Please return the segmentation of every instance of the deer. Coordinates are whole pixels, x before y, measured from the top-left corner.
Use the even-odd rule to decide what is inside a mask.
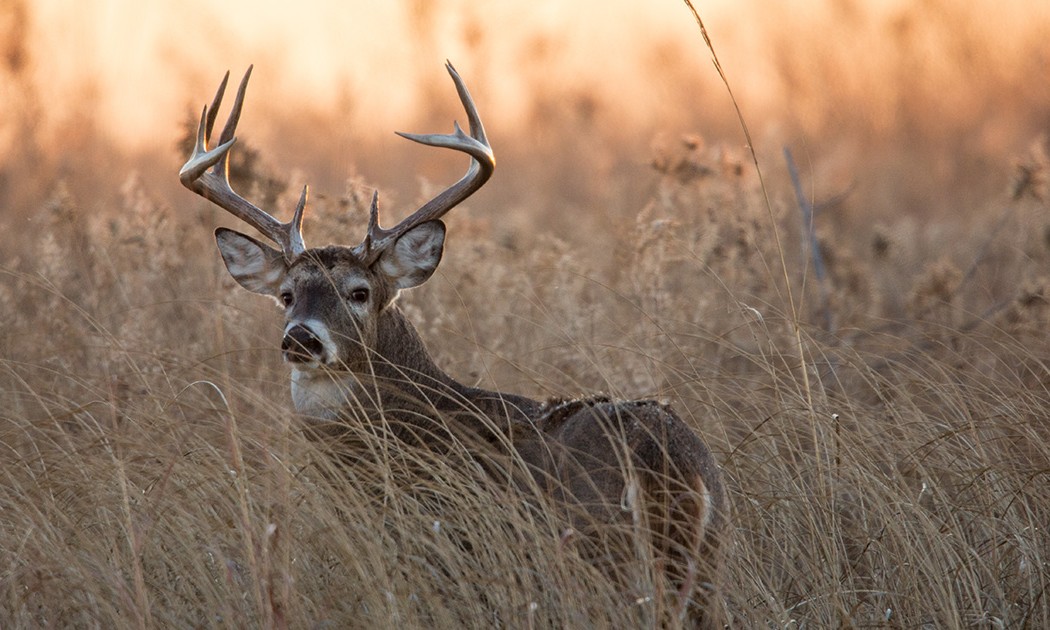
[[[471,158],[466,173],[395,226],[383,229],[379,218],[378,193],[373,193],[364,241],[355,246],[306,247],[301,229],[309,193],[305,186],[290,220],[283,223],[232,190],[229,179],[229,161],[252,67],[246,71],[219,139],[210,149],[212,133],[229,78],[227,71],[211,104],[203,108],[192,153],[180,171],[181,184],[261,233],[271,244],[232,229],[217,227],[214,237],[228,273],[245,290],[273,298],[285,312],[281,352],[291,372],[291,401],[304,426],[318,428],[358,423],[384,424],[406,445],[442,448],[442,434],[470,435],[493,448],[508,450],[527,465],[531,487],[566,509],[570,531],[586,537],[603,527],[644,515],[665,572],[688,597],[697,592],[701,619],[718,578],[727,523],[727,498],[719,467],[708,447],[668,404],[653,400],[616,401],[601,395],[543,401],[462,384],[436,365],[419,333],[396,303],[399,293],[425,283],[434,273],[443,255],[446,227],[441,218],[483,186],[495,171],[495,157],[474,102],[457,70],[446,64],[469,122],[466,133],[457,122],[449,134],[397,134],[418,144],[454,150]]]

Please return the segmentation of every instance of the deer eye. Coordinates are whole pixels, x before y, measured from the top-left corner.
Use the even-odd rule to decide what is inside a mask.
[[[294,300],[294,298],[291,292],[285,291],[280,294],[280,300],[282,304],[286,307],[290,306]]]
[[[350,296],[349,295],[351,301],[358,303],[362,303],[367,301],[369,296],[369,290],[366,288],[358,288],[351,291]]]

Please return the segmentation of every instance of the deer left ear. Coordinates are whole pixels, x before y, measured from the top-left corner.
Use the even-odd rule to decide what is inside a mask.
[[[441,260],[446,230],[445,225],[439,220],[433,220],[418,225],[400,237],[392,247],[382,254],[377,263],[377,269],[392,280],[397,289],[406,289],[418,286],[430,278]]]

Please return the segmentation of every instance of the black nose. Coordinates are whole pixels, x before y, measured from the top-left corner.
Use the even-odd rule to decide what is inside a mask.
[[[281,347],[286,361],[294,363],[301,363],[313,360],[321,360],[323,353],[323,344],[308,328],[302,325],[296,325],[289,329],[283,339]]]

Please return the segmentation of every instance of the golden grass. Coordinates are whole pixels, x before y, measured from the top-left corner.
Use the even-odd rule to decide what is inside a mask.
[[[994,239],[968,225],[908,229],[908,219],[864,231],[822,226],[835,334],[804,322],[821,321],[815,281],[807,277],[791,209],[773,207],[786,244],[785,262],[797,296],[805,365],[770,262],[778,258],[765,208],[747,167],[722,167],[712,152],[689,143],[665,159],[696,168],[666,170],[656,193],[634,222],[569,242],[542,233],[497,239],[489,223],[453,216],[447,257],[437,278],[402,299],[440,362],[462,378],[539,396],[604,390],[619,396],[665,396],[713,447],[729,482],[734,511],[721,595],[734,625],[1041,626],[1049,624],[1047,565],[1050,561],[1047,330],[1045,203],[1037,198],[989,200],[1013,208]],[[291,424],[286,379],[277,351],[279,319],[268,302],[233,289],[213,251],[207,206],[172,214],[133,179],[116,211],[92,215],[81,209],[93,202],[60,190],[39,209],[45,229],[12,243],[0,286],[3,302],[0,517],[0,616],[8,627],[243,626],[422,627],[625,627],[666,621],[668,602],[640,563],[628,588],[591,568],[561,537],[559,524],[483,474],[430,454],[375,447],[382,455],[342,466]],[[346,202],[321,200],[312,229],[341,229]],[[959,269],[987,244],[968,280]]]

